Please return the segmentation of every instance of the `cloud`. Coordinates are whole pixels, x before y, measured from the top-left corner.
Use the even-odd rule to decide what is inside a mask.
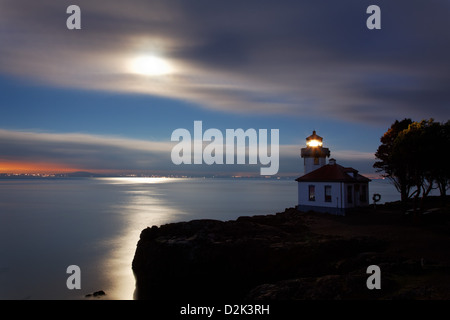
[[[3,0],[0,15],[0,71],[47,85],[75,88],[155,95],[190,101],[208,109],[239,113],[280,114],[301,117],[329,117],[346,121],[385,123],[399,117],[448,119],[450,72],[450,39],[447,1],[432,0],[425,3],[405,1],[376,1],[382,10],[382,30],[370,31],[365,27],[367,1],[253,1],[232,0],[224,1],[191,0],[183,1],[162,0],[149,2],[144,0],[120,1],[77,1],[82,11],[82,31],[68,31],[65,26],[67,1],[44,1]],[[137,56],[150,53],[166,57],[177,72],[163,77],[146,77],[130,72],[129,62]]]
[[[336,150],[332,149],[330,152],[330,158],[334,158],[337,163],[345,167],[352,167],[358,170],[364,174],[370,174],[374,172],[372,166],[375,160],[374,152],[363,152],[356,150]],[[303,174],[303,166],[304,162],[300,155],[300,149],[306,146],[288,145],[280,145],[280,175],[299,176]]]
[[[34,163],[38,164],[45,163],[59,164],[59,167],[64,166],[71,168],[77,168],[85,170],[118,171],[147,171],[152,170],[156,171],[170,168],[170,151],[172,147],[171,143],[147,141],[117,137],[72,133],[60,134],[36,132],[28,132],[0,130],[0,148],[2,152],[0,158],[2,162]]]
[[[117,173],[176,174],[183,175],[232,175],[236,174],[260,176],[260,167],[268,167],[259,161],[254,165],[249,165],[248,155],[244,164],[216,164],[208,165],[204,163],[198,165],[190,164],[173,165],[171,157],[172,148],[179,142],[152,141],[133,139],[114,136],[108,136],[77,133],[54,133],[4,130],[0,128],[0,172],[8,172],[15,167],[25,172],[38,171],[65,172],[72,168],[96,172]],[[303,161],[300,156],[300,146],[294,145],[279,145],[279,175],[288,176],[297,176],[303,173]],[[370,168],[374,158],[372,153],[347,150],[333,151],[331,156],[337,159],[339,163],[345,166],[354,166],[362,172],[373,172]]]
[[[374,160],[375,158],[374,153],[370,152],[363,152],[355,150],[330,150],[330,157],[339,160],[359,160],[357,161],[364,160]],[[307,146],[289,145],[280,145],[280,154],[287,158],[291,158],[300,157],[300,149]]]

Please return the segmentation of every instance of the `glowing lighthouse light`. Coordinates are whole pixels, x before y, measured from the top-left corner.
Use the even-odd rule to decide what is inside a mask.
[[[315,130],[314,132],[313,130],[313,134],[311,136],[307,137],[306,141],[307,147],[322,147],[323,143],[322,144],[323,138],[317,135]]]
[[[330,156],[330,152],[328,148],[323,147],[323,138],[316,134],[316,131],[313,131],[312,135],[308,136],[306,139],[306,148],[301,148],[301,156],[304,160],[304,169],[305,175],[325,165],[326,163],[326,158]]]
[[[314,139],[312,140],[311,140],[306,143],[308,147],[321,147],[323,145],[322,141]]]

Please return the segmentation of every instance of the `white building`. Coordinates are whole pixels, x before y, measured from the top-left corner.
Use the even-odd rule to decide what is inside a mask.
[[[328,165],[325,158],[330,156],[330,150],[322,146],[323,137],[318,136],[314,130],[312,135],[306,138],[307,147],[301,149],[301,157],[304,158],[304,175],[296,179],[298,183],[298,210],[303,211],[311,211],[326,212],[334,214],[343,215],[350,209],[357,207],[369,205],[369,179],[359,174],[355,169],[338,165],[335,159],[330,159]]]

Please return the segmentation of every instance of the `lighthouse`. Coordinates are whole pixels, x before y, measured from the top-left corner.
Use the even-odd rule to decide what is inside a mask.
[[[306,148],[301,148],[301,156],[304,162],[304,175],[296,179],[298,183],[298,202],[297,209],[304,212],[311,211],[332,213],[330,214],[344,215],[349,211],[355,208],[369,205],[369,179],[358,173],[358,170],[350,167],[344,167],[336,163],[336,159],[330,158],[328,165],[325,158],[330,157],[330,150],[323,147],[323,138],[318,136],[314,130],[312,134],[306,138]]]
[[[330,156],[330,150],[323,147],[323,138],[317,135],[315,130],[312,134],[306,138],[306,148],[301,148],[301,156],[304,160],[304,174],[307,174],[325,165],[326,163],[326,158]]]

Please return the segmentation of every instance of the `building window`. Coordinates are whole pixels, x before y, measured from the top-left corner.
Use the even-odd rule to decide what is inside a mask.
[[[350,204],[354,203],[353,202],[353,193],[352,186],[348,186],[347,189],[347,202]]]
[[[366,201],[367,203],[367,189],[366,185],[363,185],[361,186],[360,201],[365,203]]]
[[[315,201],[315,186],[313,185],[309,185],[309,201]]]
[[[325,202],[332,202],[331,187],[332,186],[325,186],[324,189],[325,198]]]
[[[320,158],[316,157],[314,159],[314,165],[319,165],[319,159]]]

